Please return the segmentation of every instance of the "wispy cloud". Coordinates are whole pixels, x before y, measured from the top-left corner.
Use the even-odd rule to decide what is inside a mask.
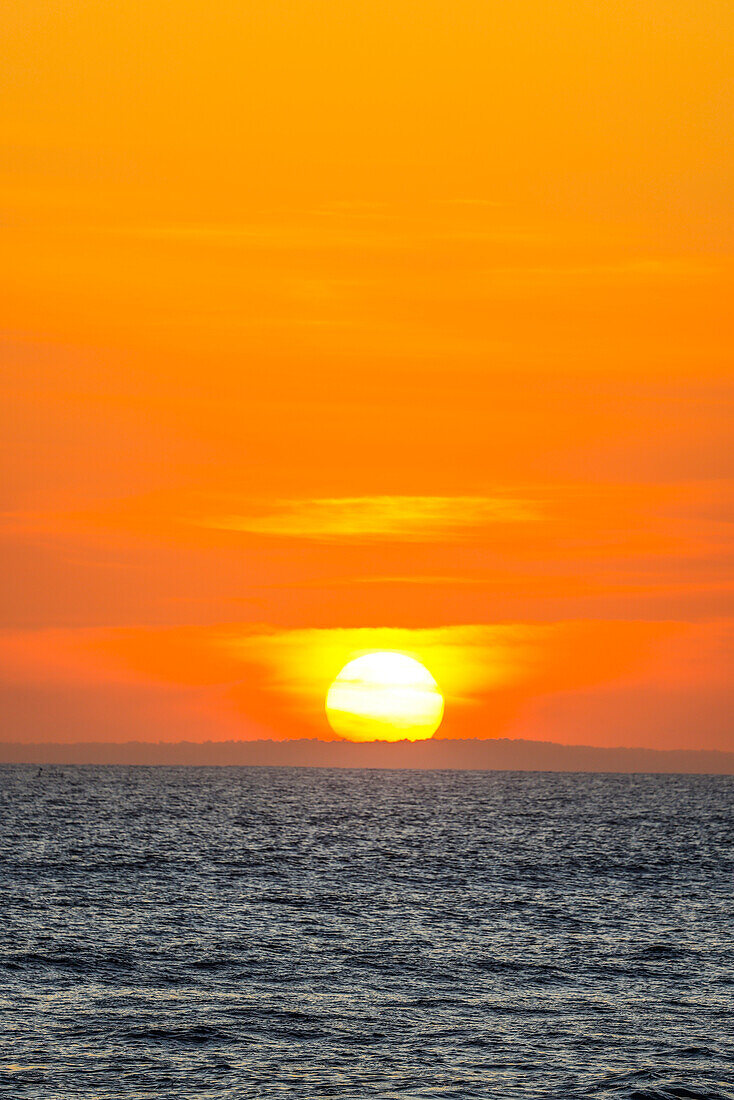
[[[377,538],[414,540],[442,536],[459,537],[489,524],[527,522],[538,518],[530,502],[505,497],[380,495],[376,496],[279,501],[268,513],[227,515],[208,519],[205,525],[221,529],[290,538],[331,539]]]

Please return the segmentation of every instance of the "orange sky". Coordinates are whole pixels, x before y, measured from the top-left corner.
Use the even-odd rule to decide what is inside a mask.
[[[34,741],[332,736],[323,713],[323,690],[353,650],[391,646],[417,653],[434,671],[447,697],[443,737],[535,737],[571,743],[731,749],[732,533],[731,363],[734,344],[732,8],[710,0],[528,0],[235,2],[20,0],[0,13],[4,60],[0,138],[3,515],[2,740]]]

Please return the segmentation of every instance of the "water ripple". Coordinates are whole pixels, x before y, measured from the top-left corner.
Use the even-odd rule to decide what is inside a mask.
[[[0,766],[0,1093],[18,1100],[90,1100],[303,1098],[571,1100],[734,1100],[731,944],[734,782],[726,777],[350,771],[224,768],[36,768]]]

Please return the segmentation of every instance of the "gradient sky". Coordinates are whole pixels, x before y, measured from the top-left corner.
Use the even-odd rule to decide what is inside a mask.
[[[385,647],[415,652],[432,669],[447,697],[442,737],[526,737],[587,744],[732,749],[732,577],[733,125],[734,8],[713,0],[389,0],[290,0],[286,3],[174,0],[17,0],[0,14],[4,61],[0,131],[3,526],[3,611],[0,651],[4,741],[331,737],[322,702],[330,680],[354,651]]]

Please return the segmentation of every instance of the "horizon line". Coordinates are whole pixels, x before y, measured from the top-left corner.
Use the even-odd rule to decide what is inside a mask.
[[[711,774],[734,775],[734,751],[715,749],[663,749],[640,747],[608,747],[519,739],[430,739],[412,742],[354,742],[303,738],[277,741],[268,739],[195,742],[188,741],[168,742],[137,741],[119,742],[0,742],[0,765],[63,765],[306,767],[356,769],[497,771],[530,772],[674,774]]]

